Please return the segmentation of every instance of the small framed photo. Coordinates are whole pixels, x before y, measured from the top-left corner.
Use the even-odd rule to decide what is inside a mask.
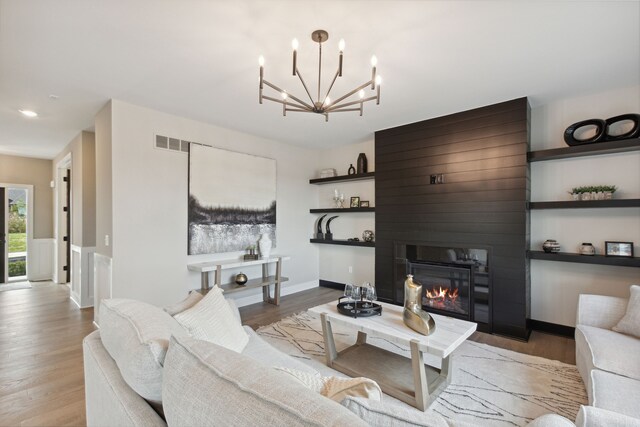
[[[630,257],[634,257],[633,250],[633,242],[623,242],[605,241],[605,256]]]
[[[369,205],[369,201],[360,201],[359,207],[363,208],[367,207],[366,208],[370,207]]]
[[[360,207],[360,198],[359,196],[355,196],[350,198],[350,207],[352,208],[356,208]]]

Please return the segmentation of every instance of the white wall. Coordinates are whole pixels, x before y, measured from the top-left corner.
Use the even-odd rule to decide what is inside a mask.
[[[574,326],[578,294],[590,293],[628,297],[630,283],[640,283],[640,268],[619,267],[531,260],[531,270],[532,318],[553,323]],[[569,200],[568,192],[573,186],[615,184],[619,189],[615,194],[615,198],[640,198],[640,152],[625,153],[531,163],[531,201]],[[596,247],[598,255],[603,253],[605,240],[634,241],[636,257],[640,252],[640,208],[608,209],[531,210],[531,248],[539,251],[544,240],[555,239],[559,241],[564,252],[576,252],[581,242],[591,242]],[[606,119],[621,114],[640,111],[640,85],[613,91],[564,100],[533,108],[531,114],[531,134],[532,150],[566,147],[563,138],[563,130],[573,123],[590,118]]]
[[[307,182],[316,174],[317,152],[190,120],[113,100],[112,105],[112,165],[113,175],[112,296],[139,299],[160,306],[175,302],[184,297],[188,289],[200,288],[200,274],[187,271],[187,262],[239,257],[242,252],[212,255],[187,256],[187,224],[188,158],[187,154],[153,148],[154,133],[211,145],[217,147],[277,159],[277,245],[273,253],[290,255],[293,259],[284,263],[282,274],[290,278],[283,288],[303,284],[317,285],[318,275],[317,248],[309,242],[313,218],[308,209],[316,204],[318,190]],[[243,271],[250,277],[260,275],[259,268]],[[229,279],[233,271],[229,271],[224,278]],[[250,290],[237,296],[246,297]]]
[[[341,283],[351,282],[359,284],[365,282],[374,283],[375,275],[375,248],[328,245],[318,244],[320,279]],[[374,139],[364,142],[322,151],[320,155],[316,177],[319,176],[320,170],[326,168],[336,168],[338,175],[346,175],[350,164],[357,168],[357,157],[362,151],[366,154],[368,161],[368,172],[374,171],[375,164]],[[375,206],[375,180],[369,180],[319,185],[317,201],[314,207],[323,208],[333,207],[333,198],[334,188],[345,194],[345,207],[348,207],[351,196],[360,196],[361,200],[369,200],[371,208]],[[375,213],[349,213],[345,214],[328,214],[323,223],[332,216],[339,215],[331,224],[331,229],[335,239],[345,239],[351,237],[357,237],[362,239],[362,232],[367,229],[375,231]],[[314,214],[313,217],[318,218],[322,214]],[[352,273],[349,273],[349,267],[352,267]],[[325,228],[323,224],[323,233]]]

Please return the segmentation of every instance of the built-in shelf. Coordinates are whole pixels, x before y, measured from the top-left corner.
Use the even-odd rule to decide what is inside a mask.
[[[362,208],[328,208],[310,209],[310,213],[345,213],[368,212],[375,212],[375,207],[366,207]]]
[[[592,143],[577,146],[535,151],[527,153],[528,162],[534,162],[569,158],[608,154],[619,153],[640,150],[640,138],[633,138],[624,140]]]
[[[375,179],[375,172],[369,172],[367,173],[356,174],[350,175],[344,175],[325,178],[310,179],[309,182],[311,184],[325,184],[339,182],[355,181]]]
[[[529,205],[530,209],[564,209],[587,208],[613,208],[636,207],[640,207],[640,199],[611,199],[609,200],[574,201],[556,201],[534,202],[530,202]]]
[[[528,255],[530,259],[550,261],[567,262],[593,264],[634,267],[640,267],[640,258],[636,257],[632,258],[622,257],[609,257],[601,255],[594,255],[590,256],[573,253],[567,253],[563,252],[555,253],[547,253],[543,251],[528,251]]]
[[[350,246],[371,247],[375,247],[375,242],[355,241],[339,240],[310,239],[310,242],[313,243],[327,244],[336,245]]]

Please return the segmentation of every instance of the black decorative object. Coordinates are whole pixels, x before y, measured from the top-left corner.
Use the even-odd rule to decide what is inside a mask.
[[[248,280],[247,276],[243,273],[238,273],[235,278],[235,282],[239,285],[244,285],[246,284]]]
[[[543,243],[542,247],[545,253],[556,253],[560,252],[560,245],[557,241],[552,239],[548,239]]]
[[[575,146],[603,141],[606,134],[607,124],[605,120],[599,119],[589,119],[572,124],[564,131],[564,139],[568,146]],[[586,126],[596,126],[596,133],[592,137],[580,140],[575,138],[575,131]]]
[[[364,242],[370,242],[374,241],[374,236],[375,238],[374,232],[371,230],[364,230],[362,237]]]
[[[317,225],[316,238],[319,239],[323,239],[324,237],[323,233],[322,232],[322,223],[323,219],[328,215],[326,214],[324,215],[322,215],[318,220]]]
[[[378,304],[371,302],[360,301],[356,301],[355,304],[348,302],[342,302],[341,300],[347,297],[343,296],[339,297],[339,301],[337,307],[339,312],[344,315],[350,316],[355,318],[360,317],[368,317],[376,315],[381,315],[382,311],[382,306]],[[350,309],[346,308],[346,306],[350,306]],[[366,303],[368,306],[364,307]]]
[[[324,236],[324,239],[327,240],[333,240],[333,236],[331,231],[330,228],[330,222],[339,216],[333,216],[328,219],[326,225],[326,232]]]
[[[358,174],[367,173],[368,171],[368,166],[367,159],[365,153],[360,153],[357,160],[357,172]]]
[[[350,167],[348,169],[348,175],[352,175],[356,173],[356,169],[354,168],[353,164],[350,164]]]
[[[629,113],[613,117],[606,120],[606,140],[617,140],[633,138],[640,136],[640,114]],[[632,129],[625,133],[616,135],[611,135],[610,130],[611,125],[623,121],[628,121],[626,120],[632,121],[633,125]]]

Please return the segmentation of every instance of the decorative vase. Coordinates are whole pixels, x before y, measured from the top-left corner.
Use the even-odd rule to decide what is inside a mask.
[[[604,198],[605,200],[609,200],[613,199],[613,193],[610,191],[605,191],[604,194]]]
[[[350,164],[350,167],[348,169],[348,175],[352,175],[356,173],[356,169],[354,168],[353,164]]]
[[[593,243],[583,242],[580,247],[580,253],[581,255],[594,256],[595,254],[595,247],[591,244]]]
[[[580,199],[580,193],[571,193],[572,197],[573,200],[575,201],[579,201]]]
[[[543,243],[542,247],[545,253],[558,253],[560,250],[560,245],[557,241],[552,239],[548,239]]]
[[[357,172],[358,174],[367,173],[368,169],[367,159],[365,153],[360,153],[357,159]]]
[[[413,276],[408,274],[404,284],[404,299],[403,322],[410,328],[423,335],[430,335],[435,329],[435,323],[432,317],[425,311],[421,309],[422,289],[422,285],[413,281]]]
[[[263,233],[259,241],[259,246],[260,254],[262,258],[269,258],[272,246],[272,242],[269,236],[269,233]]]
[[[592,200],[592,193],[590,192],[585,192],[581,194],[581,200],[584,201],[588,201]]]
[[[235,282],[239,285],[244,285],[246,284],[248,280],[247,276],[243,273],[238,273],[235,278]]]
[[[371,230],[364,230],[362,236],[363,241],[368,242],[373,242],[375,236],[373,231]]]

